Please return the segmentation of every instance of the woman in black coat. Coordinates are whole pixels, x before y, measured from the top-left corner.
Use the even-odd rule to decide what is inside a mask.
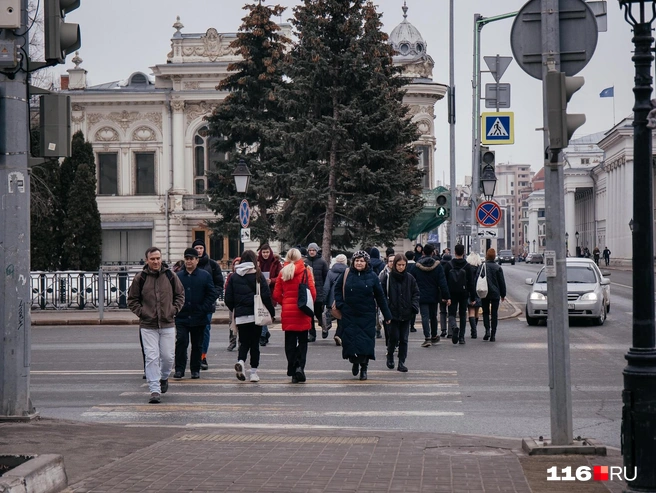
[[[386,323],[390,323],[392,317],[378,277],[372,270],[369,264],[370,256],[364,251],[358,251],[353,256],[352,267],[346,273],[346,278],[344,290],[338,289],[334,291],[336,308],[341,311],[343,331],[342,336],[342,354],[344,359],[348,359],[353,364],[352,372],[355,377],[360,373],[360,380],[366,380],[369,359],[375,360],[375,348],[377,305],[382,312]],[[336,280],[336,286],[342,285],[343,275]]]
[[[499,305],[501,301],[505,300],[506,294],[506,287],[505,280],[502,268],[495,262],[496,254],[495,249],[491,248],[486,253],[485,261],[479,269],[479,276],[482,269],[485,268],[488,288],[488,293],[486,297],[482,299],[483,322],[485,329],[484,341],[494,342],[496,338]]]
[[[381,281],[384,294],[388,301],[392,317],[388,332],[389,336],[387,351],[387,368],[394,369],[394,352],[398,342],[399,347],[397,371],[404,372],[408,371],[404,364],[407,356],[408,340],[410,325],[413,316],[419,313],[419,290],[415,278],[406,271],[407,262],[404,255],[398,254],[394,257],[392,269],[389,273],[385,273]]]

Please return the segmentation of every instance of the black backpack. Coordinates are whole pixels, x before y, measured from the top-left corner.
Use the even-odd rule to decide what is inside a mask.
[[[449,274],[448,285],[451,297],[461,297],[467,295],[468,291],[467,286],[467,275],[465,266],[457,270],[451,261],[451,268]]]

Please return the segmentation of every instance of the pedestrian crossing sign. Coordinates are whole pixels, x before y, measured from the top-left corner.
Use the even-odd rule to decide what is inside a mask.
[[[482,121],[481,130],[482,128],[481,144],[514,144],[514,112],[490,112],[481,114]]]

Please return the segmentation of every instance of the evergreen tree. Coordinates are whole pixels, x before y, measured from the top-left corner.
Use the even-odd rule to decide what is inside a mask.
[[[60,268],[64,270],[97,270],[101,263],[102,241],[101,221],[96,199],[96,169],[93,151],[91,144],[85,141],[83,132],[79,131],[74,134],[72,142],[71,157],[65,159],[61,166],[60,173],[60,181],[61,185],[59,194],[63,212],[62,231],[63,244]]]
[[[288,119],[281,127],[283,140],[279,152],[287,158],[280,176],[293,176],[293,179],[278,180],[281,195],[287,199],[278,216],[279,234],[290,243],[304,243],[322,237],[323,255],[329,259],[332,247],[352,247],[355,243],[372,244],[390,243],[406,234],[408,221],[422,208],[421,187],[422,172],[417,166],[417,156],[411,145],[418,135],[416,127],[407,116],[408,109],[403,106],[403,86],[409,82],[400,76],[400,68],[394,66],[392,60],[393,51],[381,29],[380,16],[372,3],[364,0],[305,0],[294,11],[293,23],[299,40],[287,57],[284,69],[290,81],[279,88],[278,97]]]
[[[239,202],[246,197],[254,207],[250,225],[252,238],[265,242],[275,238],[274,217],[279,199],[274,182],[276,176],[271,172],[277,168],[277,157],[270,152],[269,142],[275,138],[270,122],[280,121],[282,117],[274,90],[282,81],[281,63],[285,47],[291,41],[279,33],[280,28],[271,18],[281,16],[285,9],[278,5],[271,7],[259,3],[244,6],[249,13],[243,20],[237,38],[230,46],[243,58],[227,67],[231,74],[220,83],[218,89],[230,92],[209,117],[210,133],[215,139],[213,144],[216,152],[229,153],[229,160],[212,163],[214,170],[210,174],[209,205],[218,217],[212,225],[219,235],[236,235],[240,231],[237,219]],[[245,197],[235,193],[232,172],[241,158],[246,160],[252,176],[248,192]]]
[[[31,270],[53,271],[58,269],[61,251],[60,233],[61,215],[58,199],[59,165],[58,160],[49,160],[42,164],[30,168],[30,240]]]

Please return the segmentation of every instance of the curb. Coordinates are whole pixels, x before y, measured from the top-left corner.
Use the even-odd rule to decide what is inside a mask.
[[[60,492],[68,486],[67,476],[64,468],[63,456],[54,454],[45,454],[36,456],[22,464],[4,473],[0,478],[0,492],[5,493],[56,493]]]
[[[130,325],[139,325],[139,319],[129,319],[131,320],[106,318],[102,320],[95,318],[91,319],[51,319],[31,320],[31,326],[79,326],[98,325],[115,326],[119,325],[123,326]],[[229,323],[227,318],[212,318],[212,324],[219,324],[226,325]]]
[[[511,306],[514,311],[511,315],[504,315],[503,317],[499,317],[499,320],[503,320],[515,318],[522,314],[522,310],[518,308],[517,307],[512,301],[511,301],[507,298],[506,297],[506,302]]]

